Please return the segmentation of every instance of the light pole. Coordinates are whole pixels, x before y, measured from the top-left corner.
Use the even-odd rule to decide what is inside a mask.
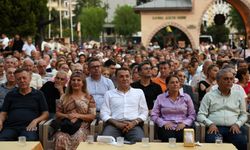
[[[51,0],[49,0],[49,20],[51,20]],[[49,24],[48,35],[49,40],[51,37],[51,24]]]
[[[73,42],[74,41],[73,36],[73,27],[72,14],[72,5],[71,0],[69,0],[69,13],[70,17],[69,15],[70,19],[70,23],[71,35],[71,42]]]
[[[61,0],[59,0],[59,15],[60,29],[60,38],[62,38],[62,17],[61,8],[62,10],[61,4]]]

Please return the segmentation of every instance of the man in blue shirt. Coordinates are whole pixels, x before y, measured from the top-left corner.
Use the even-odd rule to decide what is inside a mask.
[[[102,76],[101,72],[102,66],[101,62],[97,59],[91,59],[88,64],[89,72],[90,72],[90,76],[86,78],[88,92],[92,95],[96,103],[97,114],[97,118],[98,118],[98,114],[103,103],[104,99],[104,95],[107,91],[115,88],[113,82],[109,79],[103,76]]]

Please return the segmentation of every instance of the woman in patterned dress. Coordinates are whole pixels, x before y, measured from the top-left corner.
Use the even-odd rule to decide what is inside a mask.
[[[69,119],[72,123],[75,123],[78,119],[82,119],[81,125],[78,131],[71,135],[67,133],[63,132],[60,131],[55,134],[55,149],[57,150],[61,150],[66,149],[75,150],[79,144],[80,142],[85,141],[87,136],[89,132],[89,128],[91,121],[95,118],[96,112],[96,108],[95,103],[92,97],[88,94],[86,86],[86,82],[85,77],[83,73],[76,72],[71,75],[70,79],[65,95],[62,96],[58,104],[57,103],[56,117],[60,120],[65,118]]]

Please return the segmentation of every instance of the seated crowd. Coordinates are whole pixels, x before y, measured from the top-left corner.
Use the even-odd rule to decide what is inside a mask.
[[[205,124],[206,128],[205,142],[214,143],[216,135],[220,134],[225,142],[232,143],[238,150],[247,150],[247,139],[246,132],[243,126],[248,121],[247,114],[250,104],[250,87],[248,62],[239,59],[235,64],[237,56],[232,60],[228,59],[230,54],[224,52],[222,56],[220,51],[210,50],[209,54],[210,58],[205,58],[196,51],[172,49],[150,51],[144,50],[137,50],[136,56],[124,51],[118,52],[110,47],[103,46],[98,49],[87,49],[81,50],[74,44],[70,51],[60,50],[61,51],[51,50],[47,44],[43,52],[33,48],[29,50],[25,46],[20,50],[15,50],[7,55],[0,55],[0,141],[15,141],[20,136],[26,136],[28,141],[38,140],[38,124],[52,118],[54,125],[61,129],[55,133],[55,149],[76,149],[80,142],[85,141],[90,131],[90,123],[95,119],[106,122],[101,134],[116,137],[122,137],[131,142],[139,142],[144,136],[143,123],[149,119],[153,121],[158,128],[157,132],[159,139],[163,142],[168,142],[168,138],[175,137],[178,142],[183,142],[183,132],[185,128],[194,128],[194,120]],[[217,58],[211,58],[214,53],[218,53]],[[31,43],[29,38],[27,44]]]

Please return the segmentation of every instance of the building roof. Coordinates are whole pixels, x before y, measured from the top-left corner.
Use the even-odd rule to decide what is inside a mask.
[[[153,11],[158,10],[191,10],[192,8],[192,0],[154,0],[152,1],[135,7],[136,12],[137,11],[148,11],[155,10]]]

